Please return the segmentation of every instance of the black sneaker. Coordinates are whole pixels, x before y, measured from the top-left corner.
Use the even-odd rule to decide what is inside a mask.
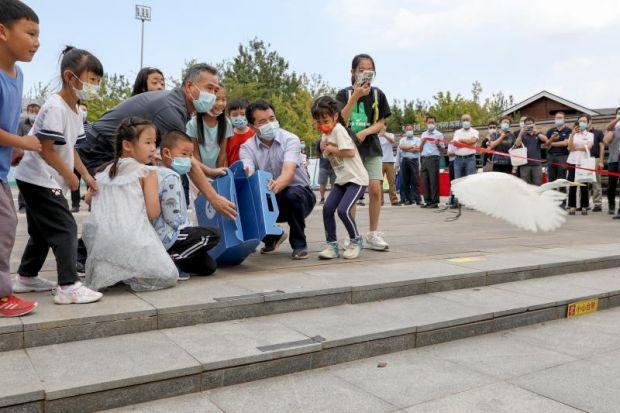
[[[610,215],[614,215],[615,207],[610,207],[608,211],[609,216]]]
[[[425,203],[426,204],[420,204],[420,207],[423,208],[429,208],[429,205]]]
[[[612,219],[616,220],[620,220],[620,214],[617,214],[613,216]]]
[[[294,260],[304,260],[309,258],[309,254],[306,248],[302,249],[295,249],[290,257]]]
[[[81,211],[80,210],[79,207],[74,207],[76,206],[72,207],[70,211],[73,213],[77,213]]]
[[[319,203],[320,205],[324,205],[325,201],[324,197],[323,199],[322,197]]]
[[[432,209],[437,209],[439,207],[438,204],[431,204],[427,206],[427,208]]]
[[[364,201],[360,199],[360,200],[357,201],[357,205],[361,206],[365,206],[365,202]]]
[[[266,236],[264,240],[264,247],[260,251],[261,254],[267,255],[276,253],[283,242],[287,239],[288,235],[284,230],[280,236],[270,235]]]

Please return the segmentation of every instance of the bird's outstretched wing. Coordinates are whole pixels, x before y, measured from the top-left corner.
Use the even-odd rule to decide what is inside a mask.
[[[528,184],[518,178],[508,174],[496,172],[486,172],[472,175],[452,181],[452,190],[454,194],[462,204],[493,217],[504,220],[520,228],[534,232],[541,231],[551,231],[560,227],[565,222],[566,212],[558,205],[567,195],[556,191],[549,190],[542,193],[537,193],[537,187]]]

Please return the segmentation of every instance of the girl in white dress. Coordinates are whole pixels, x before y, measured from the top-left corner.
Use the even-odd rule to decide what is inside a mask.
[[[97,174],[98,192],[91,197],[91,214],[84,223],[83,236],[88,252],[88,258],[86,262],[86,283],[91,288],[97,290],[122,282],[126,283],[135,291],[156,290],[173,286],[178,280],[178,271],[149,221],[159,216],[160,210],[158,193],[159,189],[156,168],[145,165],[153,161],[156,151],[156,128],[151,122],[133,117],[123,121],[119,127],[115,145],[116,153],[114,161]]]

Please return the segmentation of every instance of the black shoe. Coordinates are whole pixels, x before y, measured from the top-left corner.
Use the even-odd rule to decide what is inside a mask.
[[[615,215],[611,218],[615,220],[620,220],[620,213]]]
[[[448,208],[453,209],[458,209],[458,205],[457,204],[453,204]]]
[[[421,204],[420,207],[423,208],[429,208],[429,204]]]
[[[26,214],[24,213],[26,213],[26,209],[25,207],[21,207],[18,209],[18,213]]]
[[[323,199],[322,197],[319,203],[320,205],[324,205],[325,201],[324,197]]]
[[[434,204],[429,204],[431,205],[427,206],[427,208],[432,209],[437,209],[439,207],[438,204],[432,203]]]
[[[287,233],[285,231],[279,236],[269,235],[265,237],[264,242],[264,247],[260,251],[261,254],[265,254],[267,255],[276,253],[281,245],[288,237]]]
[[[608,210],[608,214],[611,215],[615,215],[614,211],[615,209],[616,208],[611,208]]]
[[[602,207],[597,205],[592,208],[592,212],[602,212]]]
[[[291,257],[291,259],[296,260],[303,260],[309,258],[309,254],[306,248],[303,249],[295,249],[292,254]]]
[[[358,200],[357,203],[357,205],[362,206],[366,205],[365,204],[363,200]]]
[[[412,202],[408,201],[405,201],[404,204],[406,206],[412,205]]]
[[[73,213],[77,213],[81,211],[80,210],[79,207],[74,207],[76,206],[72,207],[70,211]]]
[[[85,273],[85,267],[83,263],[81,262],[77,262],[76,267],[77,272],[82,274]]]

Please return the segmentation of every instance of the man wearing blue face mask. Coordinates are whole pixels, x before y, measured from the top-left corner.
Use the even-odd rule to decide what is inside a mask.
[[[307,259],[308,255],[305,231],[305,220],[310,214],[316,202],[316,198],[310,187],[310,180],[307,172],[302,163],[300,139],[295,135],[279,127],[273,106],[263,99],[249,105],[246,111],[246,118],[256,135],[245,142],[240,149],[240,158],[248,175],[252,175],[257,170],[261,170],[271,173],[273,178],[268,184],[269,189],[275,193],[279,212],[277,222],[287,222],[290,228],[290,243],[293,250],[291,258],[296,260]],[[284,231],[281,236],[266,236],[263,241],[265,245],[261,250],[261,254],[273,254],[277,252],[280,246],[286,239],[287,235]]]
[[[438,208],[439,200],[439,161],[441,149],[445,148],[445,142],[443,134],[436,130],[436,118],[433,116],[427,116],[426,120],[427,130],[423,132],[421,137],[422,141],[421,154],[421,178],[423,186],[425,204],[421,206],[424,208]]]
[[[190,275],[210,275],[216,270],[216,263],[207,252],[217,245],[220,239],[218,230],[214,228],[194,227],[190,225],[184,191],[181,181],[181,176],[187,175],[192,168],[192,158],[194,150],[193,140],[183,131],[173,130],[163,138],[161,148],[161,165],[158,169],[159,197],[161,208],[161,213],[152,223],[163,244],[179,271],[179,281],[189,280]]]
[[[213,107],[219,87],[219,80],[216,69],[208,64],[200,63],[192,66],[187,70],[181,86],[171,90],[145,92],[130,98],[108,111],[86,131],[86,137],[77,150],[85,165],[89,171],[93,171],[113,158],[116,131],[122,120],[131,117],[138,117],[152,121],[156,126],[159,138],[165,136],[170,130],[185,130],[188,121],[193,113],[206,113]],[[197,159],[191,160],[198,166],[192,168],[188,176],[217,212],[231,219],[236,216],[234,204],[216,193],[198,164]]]
[[[40,109],[40,105],[34,103],[30,103],[26,108],[26,115],[23,121],[19,123],[17,135],[22,136],[27,136],[30,131],[31,130],[38,113]],[[18,198],[18,211],[25,214],[25,202],[23,196],[20,191]]]
[[[455,153],[456,157],[454,163],[455,179],[471,175],[476,173],[476,150],[471,148],[461,147],[455,145],[456,149]],[[468,145],[476,145],[479,138],[479,131],[471,127],[471,116],[468,114],[464,114],[461,118],[462,129],[455,130],[452,141],[455,143],[459,142]]]

